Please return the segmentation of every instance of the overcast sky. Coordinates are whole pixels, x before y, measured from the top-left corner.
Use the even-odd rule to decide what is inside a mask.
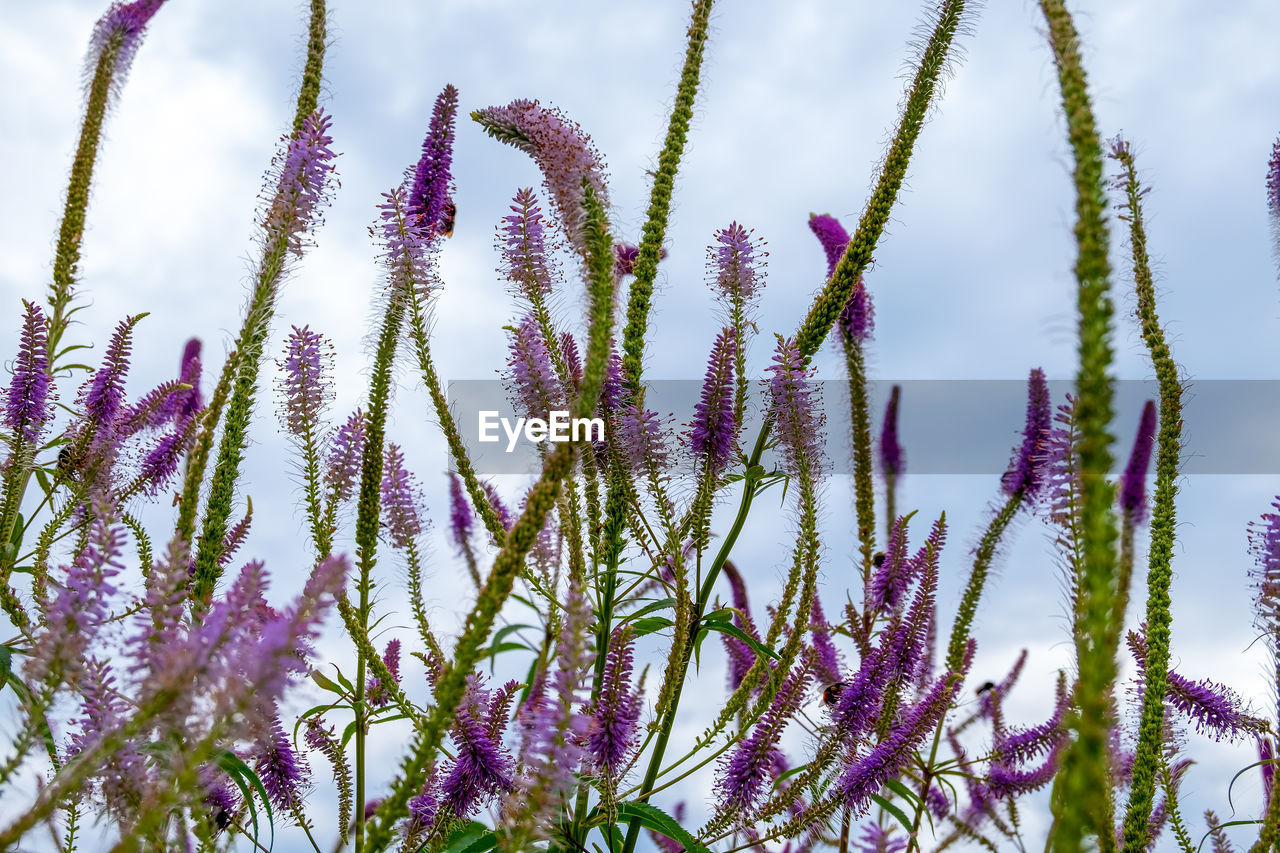
[[[368,231],[379,198],[415,159],[435,95],[448,82],[460,89],[462,112],[527,96],[560,107],[589,131],[608,162],[615,234],[635,239],[682,57],[687,3],[334,1],[324,103],[331,113],[342,186],[312,251],[284,289],[275,336],[305,322],[333,338],[338,354],[337,413],[362,402],[372,296],[379,279]],[[1036,365],[1056,379],[1075,373],[1071,167],[1050,56],[1033,2],[990,2],[961,43],[965,55],[918,147],[907,186],[867,280],[877,308],[872,371],[884,379],[1021,379]],[[122,315],[150,310],[137,335],[134,393],[174,374],[184,340],[199,335],[214,363],[238,327],[262,175],[289,120],[303,51],[304,3],[273,0],[173,0],[156,17],[109,123],[97,172],[81,271],[87,309],[69,338],[100,345]],[[719,321],[704,277],[704,253],[714,231],[737,219],[768,241],[770,272],[751,369],[762,370],[772,332],[791,334],[823,279],[825,261],[805,222],[810,212],[832,212],[852,230],[896,116],[919,2],[752,1],[718,7],[656,296],[647,371],[654,378],[697,379]],[[1280,5],[1263,0],[1210,4],[1181,0],[1074,1],[1102,133],[1126,132],[1151,191],[1146,208],[1164,321],[1190,383],[1215,379],[1278,379],[1280,308],[1263,189],[1267,159],[1280,125],[1275,105],[1280,86]],[[0,353],[14,352],[20,298],[42,295],[81,115],[81,63],[100,0],[6,1],[0,4],[0,292]],[[1182,483],[1174,600],[1174,658],[1183,674],[1227,682],[1270,710],[1264,655],[1253,649],[1245,528],[1280,490],[1280,476],[1188,476]],[[506,358],[503,326],[515,311],[494,271],[493,230],[516,188],[541,183],[531,161],[462,120],[454,158],[459,221],[443,257],[444,290],[435,309],[434,348],[445,379],[492,379]],[[1023,521],[978,616],[976,682],[998,676],[1027,645],[1031,672],[1011,702],[1014,717],[1033,723],[1048,715],[1053,671],[1071,660],[1060,577],[1038,520]],[[296,492],[270,405],[263,405],[244,484],[260,515],[246,552],[267,558],[281,597],[297,588],[302,564]],[[907,476],[898,505],[930,519],[945,509],[951,524],[940,602],[950,613],[999,478],[992,476]],[[425,482],[433,515],[443,519],[445,454],[419,383],[404,369],[391,431]],[[765,500],[741,543],[758,609],[774,594],[788,535],[786,516]],[[1192,735],[1192,750],[1201,761],[1184,787],[1192,826],[1206,806],[1228,815],[1226,784],[1252,757],[1252,747],[1209,748]],[[849,562],[849,483],[837,476],[826,487],[824,596],[830,612],[844,598]],[[1125,253],[1116,251],[1118,374],[1136,380],[1152,374],[1134,322]],[[437,617],[449,623],[463,612],[470,592],[440,539],[432,565]],[[1239,817],[1253,816],[1260,786],[1253,771],[1234,787]],[[1126,454],[1137,410],[1121,413],[1117,451]],[[675,794],[700,812],[710,795],[692,784]],[[838,379],[839,359],[829,349],[817,360],[821,376]],[[1006,425],[1011,446],[1022,424],[1015,405]],[[718,689],[723,677],[716,661],[700,675]],[[1041,837],[1042,815],[1027,820],[1032,845]]]

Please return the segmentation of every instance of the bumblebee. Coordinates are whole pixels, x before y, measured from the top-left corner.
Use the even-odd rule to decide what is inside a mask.
[[[826,687],[823,693],[823,703],[828,706],[833,706],[839,701],[842,691],[848,684],[844,682],[836,682]]]
[[[876,552],[872,559],[873,566],[877,568],[882,567],[886,560],[886,554],[883,552]]]
[[[456,205],[453,199],[449,198],[445,203],[437,227],[437,233],[446,238],[451,237],[454,231],[456,218]]]

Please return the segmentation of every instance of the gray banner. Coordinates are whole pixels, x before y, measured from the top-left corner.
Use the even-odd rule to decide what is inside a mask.
[[[899,420],[899,435],[908,474],[998,475],[1006,470],[1015,448],[1020,444],[1026,409],[1026,382],[1013,380],[880,380],[869,383],[872,431],[877,445],[889,390],[895,383],[902,386]],[[1201,380],[1187,386],[1183,398],[1183,472],[1188,475],[1217,474],[1280,474],[1280,380]],[[451,410],[477,472],[484,475],[537,473],[548,439],[536,429],[511,435],[519,423],[505,387],[499,380],[462,380],[447,384]],[[692,471],[684,434],[702,390],[700,380],[656,380],[646,384],[646,405],[667,422],[673,475]],[[824,439],[829,472],[849,475],[852,466],[847,382],[828,380],[815,383],[825,416]],[[1116,382],[1114,434],[1118,437],[1113,449],[1118,470],[1126,461],[1144,402],[1159,396],[1155,381],[1125,381]],[[766,403],[765,382],[754,382],[742,443],[753,441]],[[1054,410],[1074,388],[1068,379],[1048,382]],[[481,441],[482,416],[484,420],[489,441]],[[559,431],[571,434],[567,421]]]

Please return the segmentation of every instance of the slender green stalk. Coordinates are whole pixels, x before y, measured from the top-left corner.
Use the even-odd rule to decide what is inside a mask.
[[[1146,830],[1163,757],[1164,737],[1163,718],[1171,639],[1171,563],[1176,532],[1176,498],[1180,459],[1181,429],[1181,381],[1157,315],[1154,284],[1148,256],[1141,204],[1142,191],[1131,150],[1123,144],[1115,146],[1115,156],[1122,166],[1138,313],[1144,338],[1159,384],[1159,426],[1157,435],[1156,482],[1152,514],[1147,583],[1146,634],[1148,646],[1142,710],[1129,799],[1124,821],[1125,852],[1134,853],[1145,848]]]
[[[676,175],[689,130],[709,31],[709,21],[713,0],[694,0],[685,59],[664,144],[659,154],[647,215],[629,293],[623,348],[624,376],[633,397],[640,397],[645,338],[654,282],[668,219]]]
[[[850,400],[850,415],[854,469],[855,513],[861,560],[861,572],[864,589],[870,584],[875,546],[875,520],[870,421],[866,383],[865,359],[861,342],[842,328],[841,337],[845,352]],[[886,519],[891,527],[895,520],[890,517]]]
[[[972,567],[950,635],[945,666],[950,671],[961,671],[963,660],[972,625],[989,570],[1003,536],[1025,499],[1025,492],[1019,488],[1006,501],[991,522],[979,542]]]
[[[1049,842],[1052,851],[1079,851],[1090,834],[1100,843],[1111,837],[1112,827],[1102,825],[1111,795],[1108,738],[1111,726],[1111,690],[1116,676],[1116,646],[1108,642],[1113,617],[1117,559],[1113,488],[1107,479],[1112,463],[1110,425],[1113,415],[1111,327],[1114,310],[1109,296],[1108,230],[1105,219],[1102,154],[1093,116],[1073,22],[1062,0],[1041,0],[1040,6],[1047,21],[1075,163],[1077,261],[1074,270],[1078,284],[1079,350],[1077,426],[1082,498],[1080,507],[1084,562],[1080,588],[1079,623],[1075,638],[1079,673],[1075,705],[1066,723],[1074,735],[1064,756],[1055,791],[1056,820]]]

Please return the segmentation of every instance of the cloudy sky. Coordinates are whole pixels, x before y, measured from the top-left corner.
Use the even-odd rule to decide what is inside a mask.
[[[460,88],[463,111],[529,96],[560,107],[590,132],[609,164],[615,233],[635,238],[680,65],[688,9],[686,2],[335,2],[325,84],[342,185],[313,250],[285,288],[276,332],[306,323],[332,337],[338,353],[337,412],[360,404],[377,267],[368,231],[377,201],[415,158],[435,94],[448,82]],[[962,43],[965,55],[919,145],[907,186],[867,280],[878,310],[872,369],[881,379],[1020,379],[1035,365],[1057,379],[1074,374],[1070,165],[1052,65],[1033,2],[989,2]],[[238,328],[263,171],[288,123],[302,55],[303,2],[175,0],[157,15],[109,124],[96,179],[81,271],[88,308],[70,337],[100,345],[121,316],[150,310],[138,333],[135,391],[172,375],[185,338],[202,337],[211,362]],[[762,335],[793,331],[825,273],[823,254],[805,226],[809,212],[831,212],[853,228],[896,115],[921,4],[798,0],[787,4],[751,1],[718,7],[655,303],[648,371],[653,378],[696,379],[719,321],[704,276],[704,253],[714,231],[737,219],[768,241],[770,277],[760,313]],[[1261,0],[1219,6],[1183,0],[1075,1],[1101,129],[1133,140],[1147,182],[1150,241],[1160,278],[1160,311],[1192,389],[1211,379],[1278,379],[1280,305],[1262,187],[1267,158],[1280,125],[1274,94],[1280,90],[1280,5]],[[42,294],[80,115],[82,55],[101,0],[0,2],[0,303],[11,320],[0,324],[0,352],[13,352],[20,298]],[[1195,475],[1183,479],[1174,594],[1174,660],[1186,674],[1229,683],[1270,709],[1263,655],[1252,649],[1245,528],[1280,490],[1276,468],[1258,476]],[[462,121],[457,142],[458,225],[446,251],[433,339],[445,379],[490,379],[505,360],[503,331],[515,311],[494,271],[493,230],[516,188],[541,182],[530,161]],[[1049,712],[1052,672],[1071,659],[1059,576],[1038,521],[1023,521],[979,616],[977,678],[995,677],[1027,646],[1033,672],[1013,700],[1014,714],[1031,723]],[[300,525],[285,447],[265,405],[243,485],[261,514],[248,551],[268,558],[281,597],[298,585]],[[967,559],[999,482],[995,475],[908,476],[899,503],[929,519],[945,508],[953,530],[940,597],[944,613],[957,599]],[[403,370],[392,434],[404,443],[439,518],[446,457],[418,382]],[[768,506],[741,541],[758,608],[774,593],[787,538],[786,517]],[[1191,738],[1200,765],[1187,781],[1188,812],[1228,812],[1226,786],[1252,749],[1207,746]],[[849,562],[849,483],[837,476],[826,487],[824,596],[843,600]],[[1130,380],[1150,376],[1118,250],[1118,374]],[[438,619],[458,618],[469,593],[441,540],[433,564]],[[1256,809],[1259,785],[1252,772],[1234,787],[1239,817]],[[1137,410],[1121,413],[1119,448],[1126,452]],[[830,350],[817,360],[821,376],[838,379],[838,360]],[[708,792],[692,784],[676,794],[702,810]],[[1011,445],[1021,424],[1016,400],[1005,427]],[[1240,429],[1257,439],[1275,428],[1252,420]],[[1044,822],[1032,814],[1027,831],[1033,845]],[[760,345],[750,359],[757,372],[768,362]],[[718,668],[701,676],[720,685]]]

